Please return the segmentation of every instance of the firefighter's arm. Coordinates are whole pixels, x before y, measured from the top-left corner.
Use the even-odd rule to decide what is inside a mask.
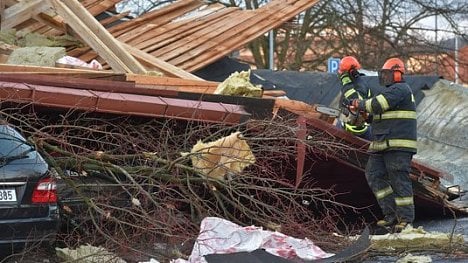
[[[395,107],[401,100],[406,94],[402,94],[404,90],[396,88],[394,89],[390,89],[374,97],[364,100],[352,100],[350,107],[350,110],[359,111],[364,111],[373,114],[380,114],[389,110]]]

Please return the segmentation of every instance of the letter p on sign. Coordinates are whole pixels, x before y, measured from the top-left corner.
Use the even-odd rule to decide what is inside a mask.
[[[338,71],[340,60],[339,58],[329,58],[328,61],[328,72],[331,73],[337,73]]]

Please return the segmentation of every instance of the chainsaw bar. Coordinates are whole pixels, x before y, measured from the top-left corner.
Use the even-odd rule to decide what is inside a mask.
[[[335,117],[339,117],[341,112],[340,110],[333,108],[328,107],[321,105],[319,105],[315,108],[317,112],[331,116]]]

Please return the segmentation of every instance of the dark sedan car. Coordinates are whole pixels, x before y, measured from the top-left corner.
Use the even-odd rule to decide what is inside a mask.
[[[54,240],[59,226],[59,216],[57,202],[56,184],[47,164],[41,155],[35,150],[34,146],[28,144],[24,137],[12,127],[8,125],[0,125],[0,254],[10,253],[15,247],[22,247],[26,244],[42,241],[50,242]]]

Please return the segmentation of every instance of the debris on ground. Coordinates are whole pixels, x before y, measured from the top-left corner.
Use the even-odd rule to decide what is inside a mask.
[[[396,263],[428,263],[432,262],[432,258],[429,256],[417,255],[413,255],[410,253],[405,256],[397,260]]]
[[[427,232],[422,227],[414,228],[409,225],[399,233],[391,233],[383,235],[371,235],[372,249],[379,251],[389,251],[413,249],[425,250],[438,249],[446,249],[450,247],[462,245],[464,244],[464,240],[463,235],[437,232]]]
[[[314,260],[321,259],[333,256],[333,254],[324,251],[307,238],[303,239],[299,239],[274,231],[263,230],[263,228],[254,226],[249,226],[243,227],[224,219],[215,217],[207,217],[201,222],[200,233],[196,240],[191,254],[188,260],[180,259],[171,261],[175,263],[193,262],[205,262],[204,256],[212,254],[227,254],[239,252],[249,252],[258,249],[263,249],[267,252],[273,255],[292,260]]]
[[[125,261],[113,253],[101,247],[97,247],[90,245],[82,245],[75,249],[63,248],[56,248],[56,253],[59,258],[67,262],[93,263],[103,262],[110,263],[127,263]]]

